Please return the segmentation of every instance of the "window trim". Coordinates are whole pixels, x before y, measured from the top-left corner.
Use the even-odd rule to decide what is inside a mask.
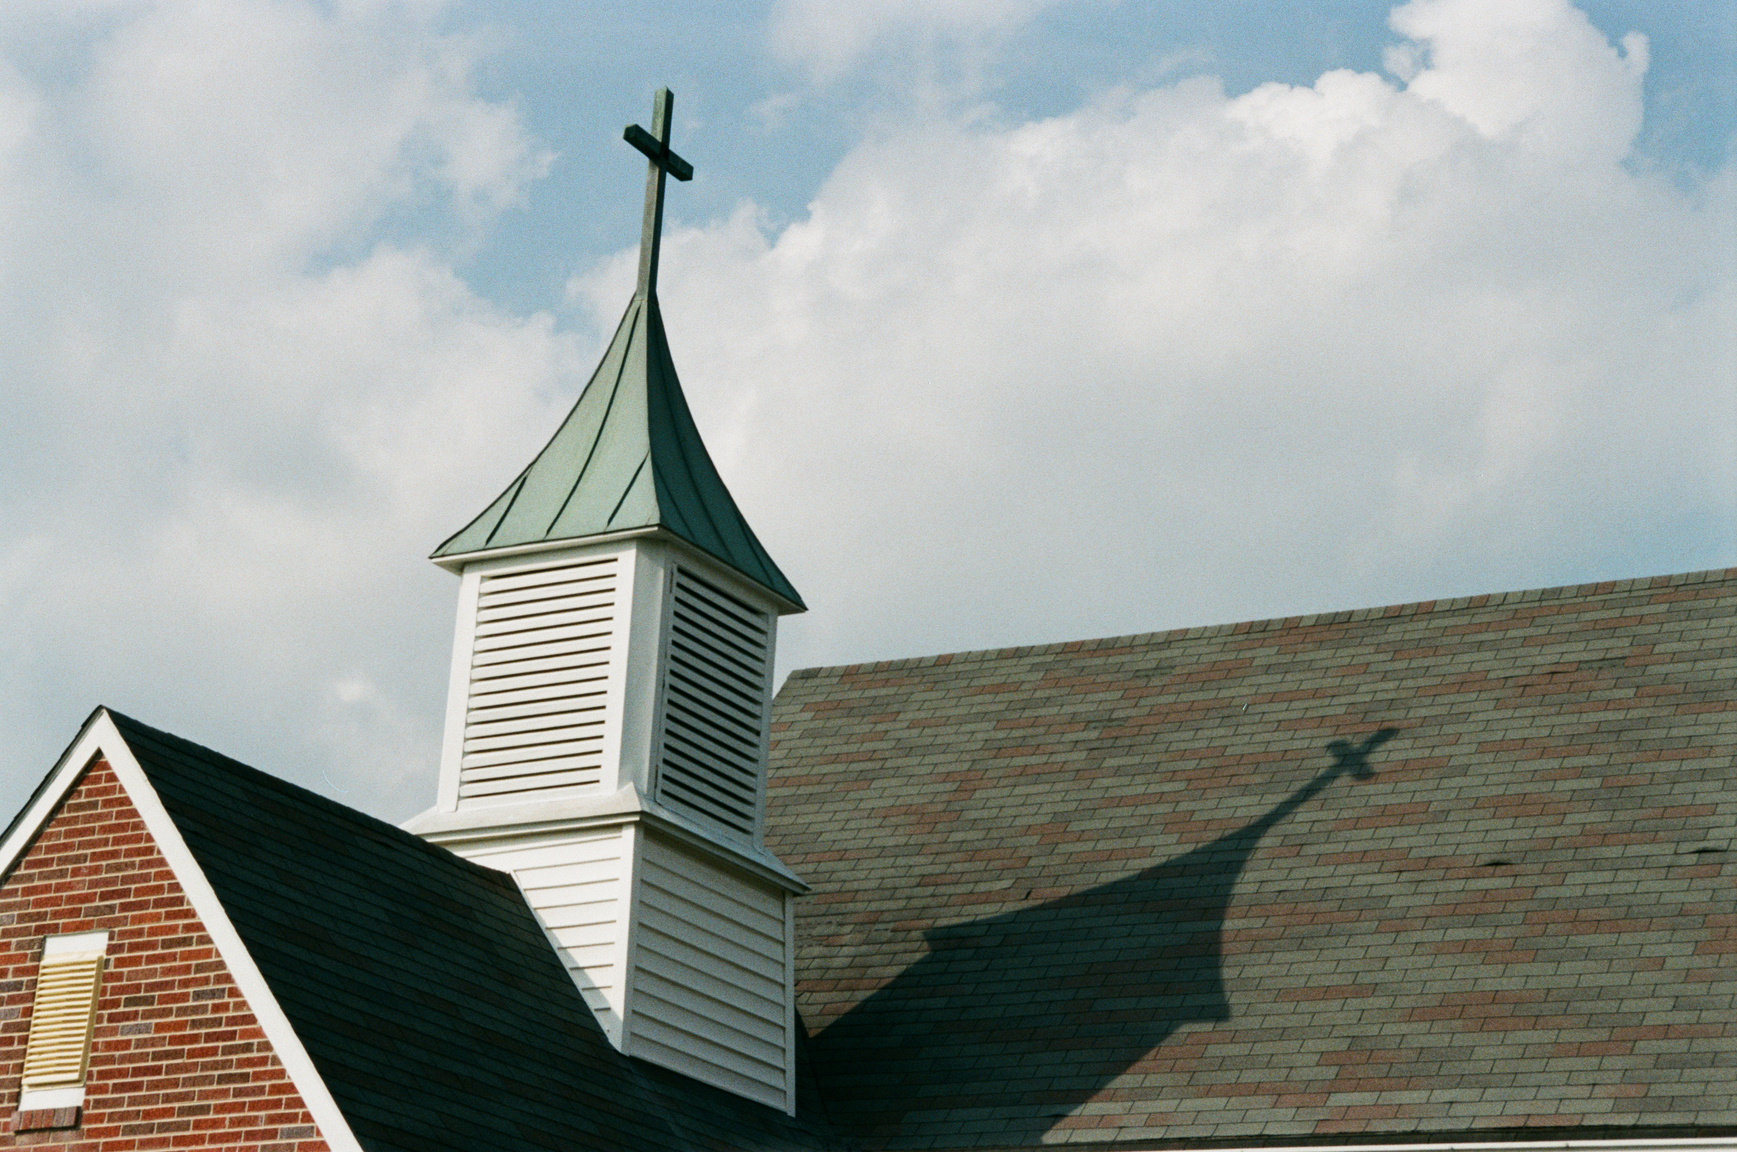
[[[19,1111],[55,1110],[82,1107],[89,1070],[91,1044],[110,932],[103,930],[45,936],[38,968],[24,1062],[25,1073],[21,1073]],[[41,998],[46,978],[58,970],[73,971],[88,967],[88,974],[78,978],[88,981],[88,989],[75,985],[73,990],[84,998],[74,1006],[82,1015],[83,1032],[76,1081],[64,1074],[33,1087],[25,1083],[33,1050],[40,1056],[39,1046],[50,1041],[47,1022],[53,1019],[57,1028],[53,1038],[63,1041],[79,1027],[79,1016],[62,1013],[57,1018],[44,1014]]]

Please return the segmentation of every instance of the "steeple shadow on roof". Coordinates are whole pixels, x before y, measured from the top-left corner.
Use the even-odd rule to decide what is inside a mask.
[[[1222,978],[1222,930],[1226,911],[1244,866],[1266,833],[1341,777],[1371,778],[1370,755],[1397,732],[1384,727],[1356,743],[1336,739],[1325,747],[1334,762],[1258,818],[1208,843],[1131,875],[1028,908],[928,931],[926,955],[810,1040],[831,1119],[869,1139],[896,1135],[896,1147],[922,1146],[945,1134],[948,1145],[998,1147],[1036,1143],[1063,1118],[1189,1023],[1227,1020],[1233,1015]]]

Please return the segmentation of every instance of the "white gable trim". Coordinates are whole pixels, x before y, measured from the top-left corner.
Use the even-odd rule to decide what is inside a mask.
[[[92,758],[90,754],[82,752],[86,744],[86,736],[99,719],[107,719],[104,710],[98,709],[85,723],[78,736],[65,752],[18,818],[0,846],[0,881],[4,880],[38,834],[43,826]]]
[[[99,757],[107,761],[148,830],[267,1037],[332,1152],[364,1152],[217,897],[107,710],[99,707],[61,759],[44,788],[0,848],[0,878],[8,874],[87,766]]]

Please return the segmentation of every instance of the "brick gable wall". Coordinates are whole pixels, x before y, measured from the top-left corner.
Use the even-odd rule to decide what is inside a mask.
[[[131,1152],[138,1149],[257,1149],[266,1152],[325,1152],[327,1145],[209,936],[107,762],[98,760],[87,770],[11,873],[0,884],[0,1143],[0,1147],[60,1144],[86,1152]],[[18,1114],[19,1084],[42,940],[47,935],[105,929],[111,933],[98,1007],[83,1113],[76,1127],[41,1127],[55,1118]]]

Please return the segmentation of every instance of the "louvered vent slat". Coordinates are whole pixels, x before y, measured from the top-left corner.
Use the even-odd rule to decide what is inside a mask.
[[[659,795],[666,804],[697,814],[744,835],[753,835],[758,805],[760,757],[766,719],[765,681],[770,655],[770,618],[713,584],[679,568],[675,570],[664,686]]]
[[[618,561],[613,556],[526,572],[484,576],[480,585],[460,774],[460,799],[528,794],[540,799],[558,797],[596,786],[601,781],[603,732],[607,685],[617,626]]]
[[[739,732],[715,720],[715,714],[703,706],[703,700],[681,691],[671,691],[672,700],[687,706],[672,709],[667,725],[673,737],[705,750],[707,754],[732,761],[739,757],[756,755],[757,740],[742,739]]]
[[[676,750],[674,761],[679,770],[665,781],[666,791],[673,788],[689,801],[707,808],[723,808],[744,820],[751,821],[755,797],[753,792],[709,769],[703,750],[690,745]]]
[[[104,958],[101,954],[78,954],[45,959],[40,966],[22,1076],[22,1086],[30,1089],[76,1085],[83,1082],[98,987]]]
[[[757,674],[757,669],[736,665],[725,665],[709,659],[704,649],[679,637],[672,637],[671,649],[681,657],[677,673],[683,680],[712,697],[712,704],[720,713],[751,729],[756,727],[760,706],[757,692],[751,695],[744,693],[742,687],[747,678]]]
[[[670,697],[682,706],[680,712],[682,721],[691,726],[697,737],[722,749],[736,750],[744,754],[753,755],[759,743],[757,728],[750,728],[743,724],[741,717],[718,708],[705,689],[706,685],[680,681],[672,674]],[[720,752],[728,756],[732,752]]]

